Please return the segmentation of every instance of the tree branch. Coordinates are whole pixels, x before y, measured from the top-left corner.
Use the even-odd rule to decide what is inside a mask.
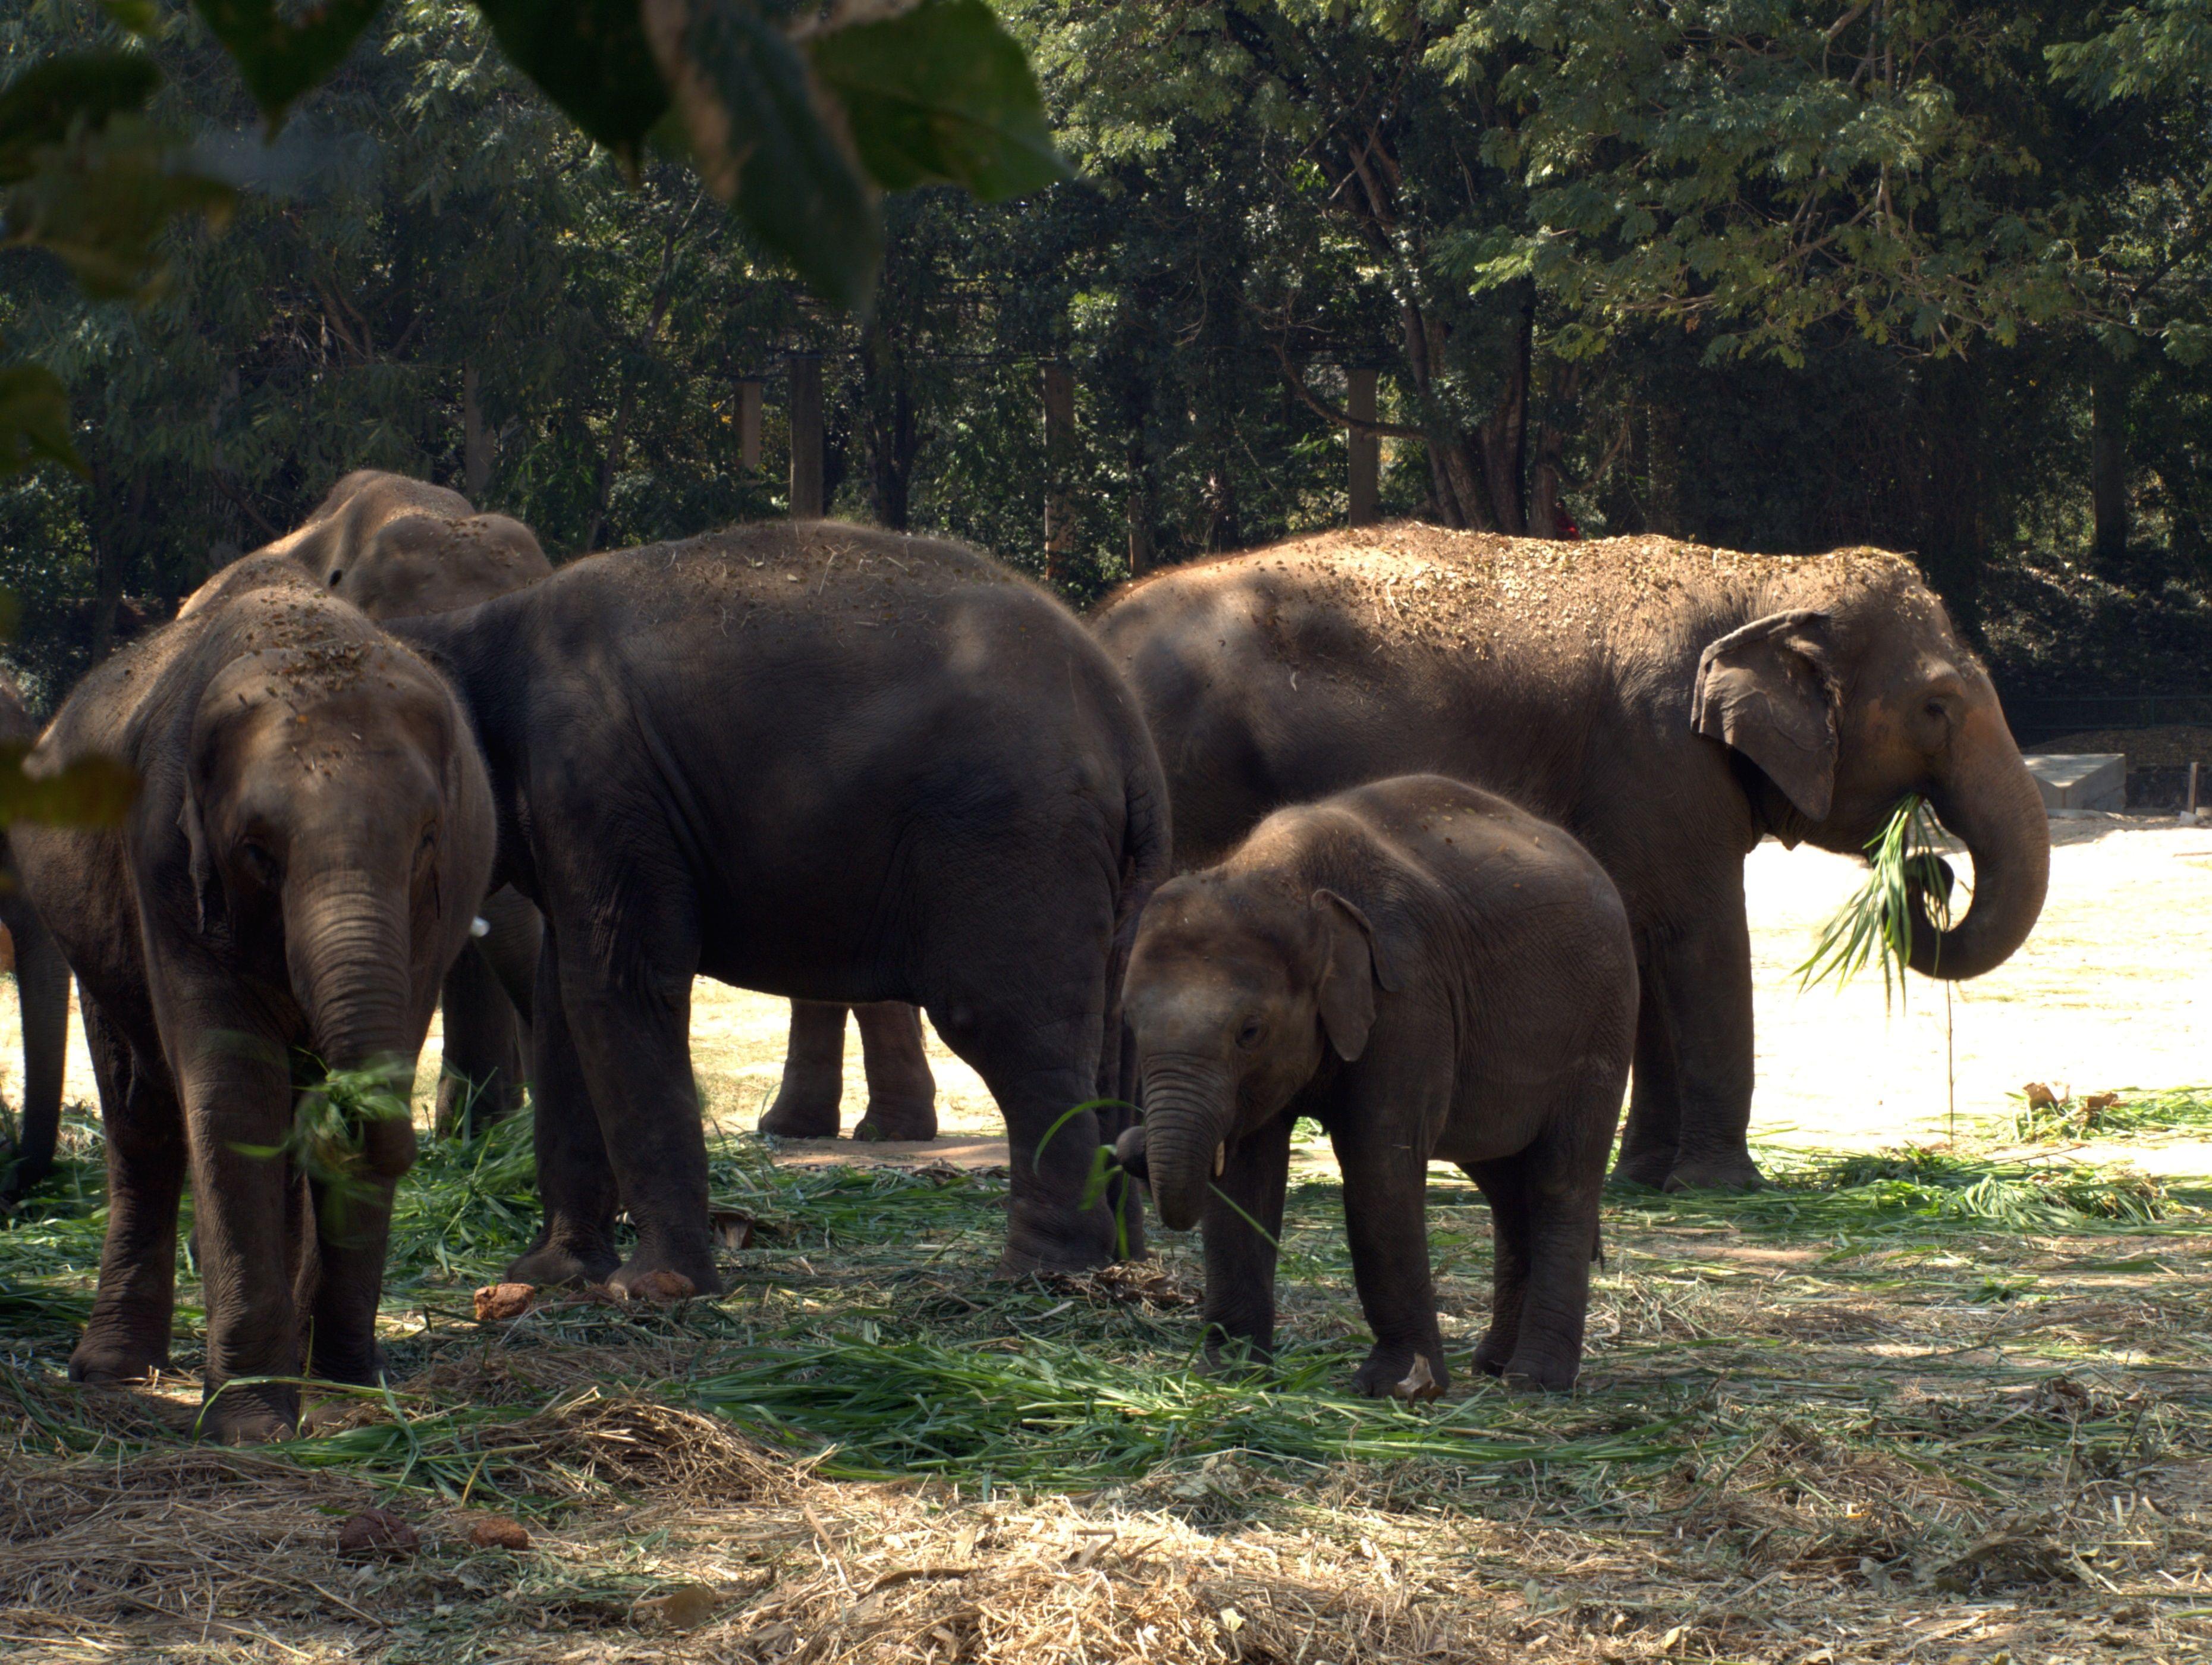
[[[1356,418],[1321,399],[1298,374],[1280,340],[1271,343],[1288,385],[1302,402],[1326,421],[1343,428],[1384,436],[1426,441],[1428,436],[1421,428]]]

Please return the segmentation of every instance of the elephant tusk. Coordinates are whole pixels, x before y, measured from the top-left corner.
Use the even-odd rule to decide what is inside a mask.
[[[472,918],[470,928],[470,934],[472,938],[482,939],[488,936],[490,929],[489,922],[481,915]]]
[[[1225,1170],[1225,1140],[1217,1145],[1213,1165],[1213,1176],[1218,1178]]]

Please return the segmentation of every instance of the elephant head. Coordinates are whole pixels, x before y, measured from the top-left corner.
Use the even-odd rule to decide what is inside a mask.
[[[2021,945],[2040,913],[2049,876],[2047,817],[2037,784],[2026,768],[1987,674],[1909,564],[1894,556],[1830,556],[1778,607],[1705,646],[1693,694],[1697,732],[1726,744],[1758,767],[1757,799],[1765,826],[1788,844],[1802,840],[1839,853],[1858,854],[1909,793],[1924,795],[1942,825],[1966,845],[1973,866],[1973,899],[1963,916],[1941,932],[1928,920],[1924,896],[1911,951],[1913,969],[1946,980],[1975,977],[2001,963]]]
[[[202,935],[229,941],[300,1045],[334,1070],[381,1069],[410,1061],[419,1049],[443,973],[465,942],[489,872],[495,835],[484,767],[451,692],[417,659],[398,645],[342,641],[246,653],[210,680],[193,721],[178,818],[187,851],[186,877]]]
[[[465,607],[535,582],[552,569],[531,528],[505,515],[477,513],[459,493],[406,477],[368,469],[349,474],[338,482],[301,526],[255,553],[287,558],[320,586],[377,620],[422,616]],[[220,574],[181,604],[179,617],[189,616],[226,591],[234,580]]]
[[[1395,989],[1399,981],[1367,916],[1336,892],[1219,868],[1175,878],[1158,890],[1146,910],[1132,952],[1124,995],[1145,1115],[1140,1154],[1161,1219],[1173,1230],[1197,1224],[1212,1182],[1237,1140],[1276,1118],[1331,1054],[1348,1062],[1362,1054],[1375,1018],[1376,988]]]

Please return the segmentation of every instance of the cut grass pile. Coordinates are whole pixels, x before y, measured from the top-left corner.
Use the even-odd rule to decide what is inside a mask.
[[[1364,1347],[1334,1184],[1297,1188],[1283,1233],[1281,1358],[1266,1377],[1228,1379],[1196,1370],[1195,1244],[1156,1238],[1159,1260],[1085,1276],[995,1279],[1004,1180],[950,1170],[775,1167],[753,1140],[714,1145],[714,1202],[753,1218],[751,1245],[725,1256],[731,1294],[667,1310],[548,1299],[512,1322],[477,1324],[470,1301],[535,1228],[526,1124],[426,1150],[403,1190],[383,1320],[394,1387],[332,1401],[320,1436],[249,1454],[185,1444],[204,1335],[188,1268],[171,1381],[150,1391],[72,1388],[62,1370],[92,1284],[103,1218],[95,1133],[75,1119],[64,1170],[0,1232],[0,1643],[59,1657],[828,1661],[1728,1659],[1789,1662],[2197,1658],[2212,1648],[2212,1306],[2203,1199],[2124,1170],[1917,1150],[1873,1158],[1764,1154],[1781,1184],[1753,1196],[1611,1196],[1583,1389],[1571,1398],[1518,1396],[1464,1375],[1488,1306],[1488,1215],[1471,1185],[1438,1178],[1429,1220],[1455,1389],[1429,1408],[1351,1400],[1344,1388]],[[412,1557],[362,1562],[337,1553],[337,1522],[370,1504],[405,1514],[423,1536]],[[703,1623],[667,1632],[637,1604],[696,1585]],[[479,1548],[468,1528],[490,1509],[528,1527],[527,1550]]]
[[[2023,1142],[2049,1143],[2118,1138],[2143,1134],[2201,1133],[2212,1129],[2212,1087],[2185,1087],[2142,1094],[2130,1088],[2080,1095],[2056,1092],[2041,1084],[2032,1084],[2021,1096],[2011,1121],[2014,1136]]]

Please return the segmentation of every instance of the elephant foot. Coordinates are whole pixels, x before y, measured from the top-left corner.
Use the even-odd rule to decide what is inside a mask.
[[[88,1384],[110,1384],[143,1381],[169,1366],[167,1346],[123,1338],[106,1338],[88,1334],[71,1352],[67,1367],[70,1381]]]
[[[1007,1241],[999,1262],[999,1276],[1018,1278],[1037,1273],[1082,1273],[1097,1269],[1115,1261],[1115,1232],[1103,1211],[1096,1211],[1096,1222],[1090,1215],[1071,1221],[1037,1225],[1010,1218]]]
[[[1611,1175],[1612,1182],[1656,1190],[1663,1188],[1676,1164],[1676,1152],[1671,1146],[1636,1151],[1623,1150]]]
[[[758,1124],[758,1132],[776,1137],[793,1139],[835,1139],[840,1133],[840,1095],[834,1091],[827,1094],[787,1081]]]
[[[611,1246],[601,1243],[579,1247],[556,1241],[540,1243],[510,1263],[502,1277],[502,1282],[531,1284],[543,1287],[604,1283],[621,1261]]]
[[[1440,1348],[1421,1349],[1403,1346],[1386,1346],[1377,1344],[1355,1374],[1352,1385],[1354,1392],[1368,1398],[1395,1398],[1411,1403],[1440,1398],[1450,1383]]]
[[[195,1431],[198,1437],[217,1443],[238,1445],[274,1443],[295,1438],[301,1420],[297,1389],[271,1383],[218,1390],[205,1400]]]
[[[1494,1328],[1486,1334],[1474,1351],[1472,1363],[1480,1374],[1492,1377],[1504,1376],[1516,1344],[1512,1337],[1501,1337]]]
[[[723,1285],[709,1250],[702,1245],[696,1249],[653,1249],[641,1243],[635,1253],[605,1279],[607,1285],[627,1297],[634,1296],[659,1303],[691,1296],[711,1297],[723,1293]]]
[[[1697,1190],[1745,1192],[1765,1188],[1768,1182],[1747,1152],[1714,1157],[1686,1158],[1677,1163],[1665,1179],[1663,1189],[1670,1193]]]
[[[388,1380],[391,1375],[388,1359],[381,1346],[372,1342],[364,1349],[356,1346],[337,1351],[317,1347],[305,1374],[317,1380],[349,1386],[376,1386]]]
[[[858,1141],[901,1141],[927,1142],[937,1138],[939,1127],[933,1097],[921,1100],[871,1098],[863,1119],[854,1129],[852,1138]],[[770,1131],[763,1120],[763,1131]]]
[[[1579,1356],[1564,1358],[1531,1349],[1521,1349],[1497,1373],[1507,1389],[1524,1392],[1565,1393],[1571,1390],[1579,1373]]]

